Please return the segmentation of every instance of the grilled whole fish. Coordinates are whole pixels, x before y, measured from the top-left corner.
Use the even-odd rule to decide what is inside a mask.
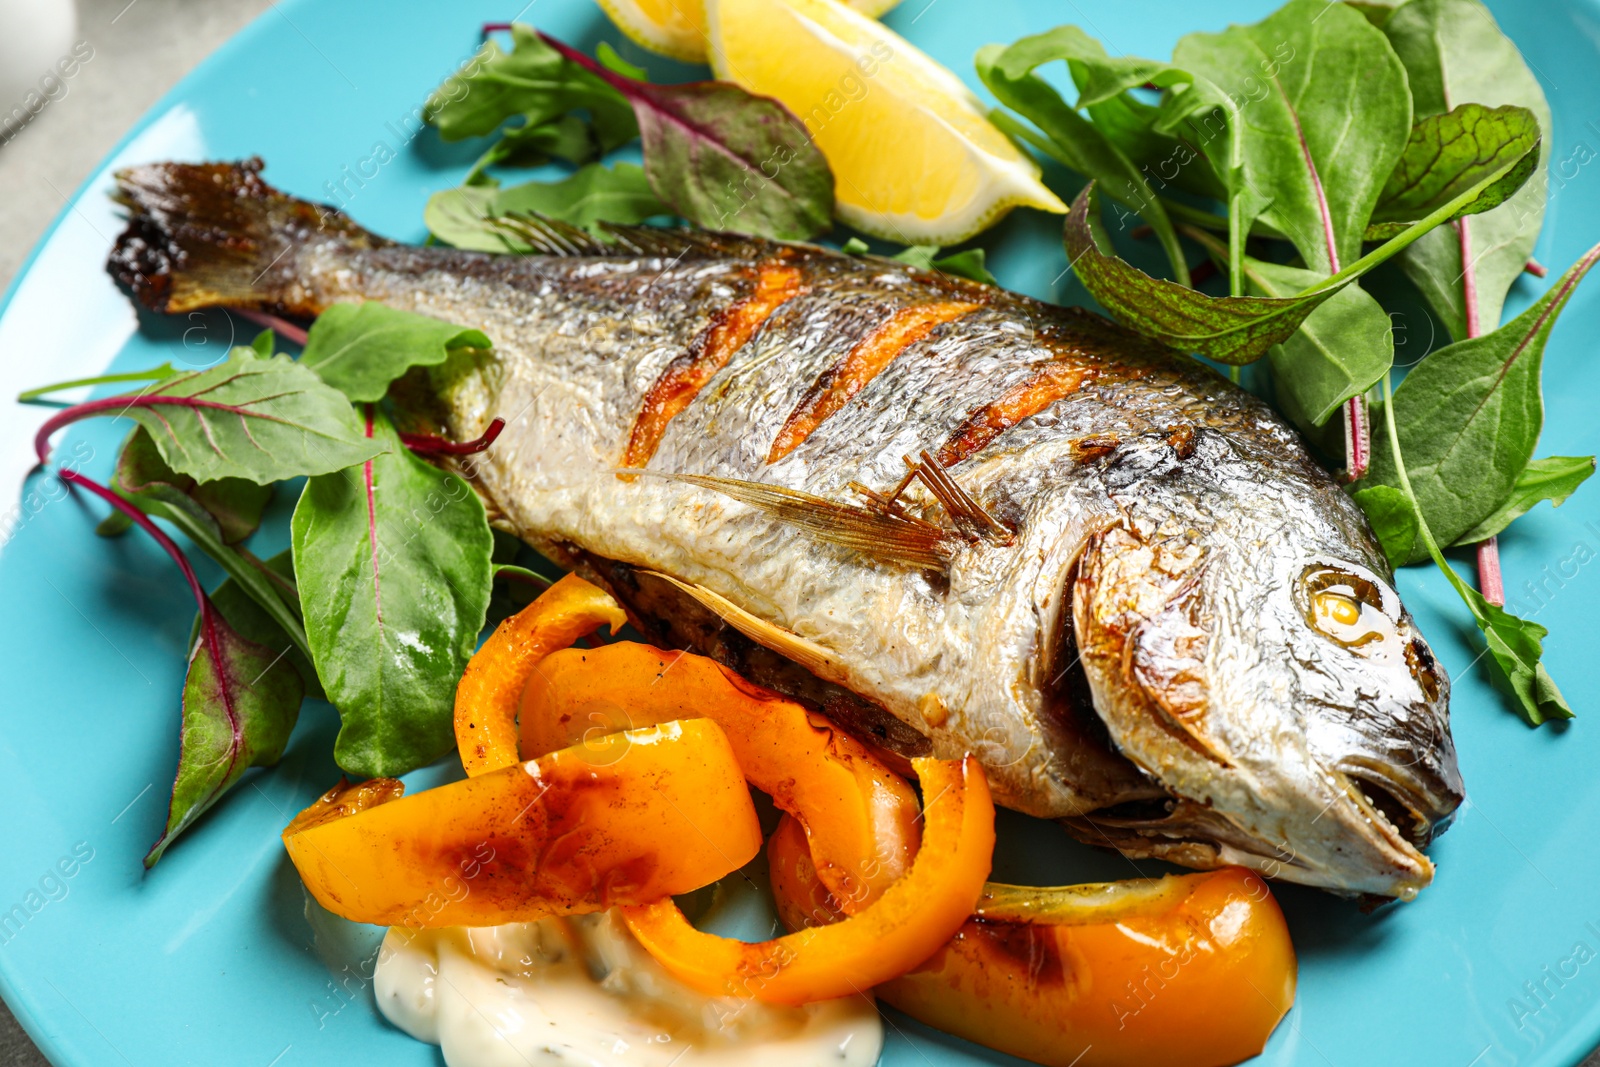
[[[1092,315],[881,260],[738,238],[630,228],[598,237],[539,219],[509,222],[540,254],[496,255],[396,244],[266,185],[250,163],[149,166],[121,173],[119,197],[132,214],[109,267],[149,307],[170,312],[225,305],[311,316],[337,301],[374,300],[486,331],[496,351],[411,375],[396,393],[409,415],[461,440],[480,435],[495,415],[509,423],[493,448],[463,467],[500,526],[615,589],[647,632],[740,658],[893,749],[979,755],[1003,804],[1063,823],[1085,841],[1200,868],[1232,863],[1339,892],[1409,898],[1434,875],[1422,850],[1464,797],[1448,722],[1448,681],[1391,586],[1389,572],[1360,513],[1269,408],[1206,368]]]

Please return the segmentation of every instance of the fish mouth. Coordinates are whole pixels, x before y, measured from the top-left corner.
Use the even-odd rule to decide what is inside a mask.
[[[1358,795],[1362,806],[1380,818],[1409,844],[1418,849],[1426,847],[1451,824],[1461,797],[1451,796],[1440,802],[1435,801],[1421,781],[1404,770],[1359,757],[1352,757],[1340,762],[1335,770]]]
[[[1208,804],[1179,796],[1121,804],[1060,822],[1085,843],[1109,845],[1135,858],[1153,858],[1201,868],[1235,865],[1249,868],[1268,878],[1308,885],[1345,895],[1411,900],[1433,880],[1435,867],[1422,850],[1448,821],[1449,813],[1437,814],[1425,791],[1396,770],[1361,760],[1341,769],[1326,769],[1324,779],[1330,791],[1321,812],[1308,813],[1277,842],[1269,841]]]

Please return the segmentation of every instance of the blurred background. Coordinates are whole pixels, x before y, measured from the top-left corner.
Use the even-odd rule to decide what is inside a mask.
[[[0,293],[8,288],[30,251],[76,189],[142,113],[205,56],[271,5],[265,0],[76,0],[0,0]],[[10,1067],[48,1067],[47,1062],[0,1003],[0,1063]]]

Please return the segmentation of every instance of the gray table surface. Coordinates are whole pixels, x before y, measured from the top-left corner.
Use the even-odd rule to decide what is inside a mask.
[[[262,0],[77,0],[79,22],[78,37],[93,46],[94,54],[70,83],[69,94],[53,102],[0,151],[0,293],[6,288],[38,239],[69,197],[126,130],[165,91],[222,42],[271,5]],[[0,1001],[0,1065],[7,1067],[49,1067],[45,1060]],[[1599,1048],[1581,1066],[1600,1067]],[[16,102],[2,101],[7,112]]]

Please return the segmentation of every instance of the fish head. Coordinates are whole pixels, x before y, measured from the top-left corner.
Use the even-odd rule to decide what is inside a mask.
[[[1130,853],[1162,857],[1196,867],[1239,863],[1274,877],[1352,894],[1408,899],[1432,880],[1433,866],[1422,850],[1447,823],[1464,796],[1448,719],[1449,682],[1389,581],[1359,514],[1331,484],[1327,497],[1243,493],[1226,504],[1227,521],[1207,523],[1180,507],[1145,509],[1144,518],[1125,517],[1090,538],[1072,579],[1074,629],[1097,710],[1119,751],[1164,786],[1171,798],[1156,806],[1099,812],[1078,821]]]

